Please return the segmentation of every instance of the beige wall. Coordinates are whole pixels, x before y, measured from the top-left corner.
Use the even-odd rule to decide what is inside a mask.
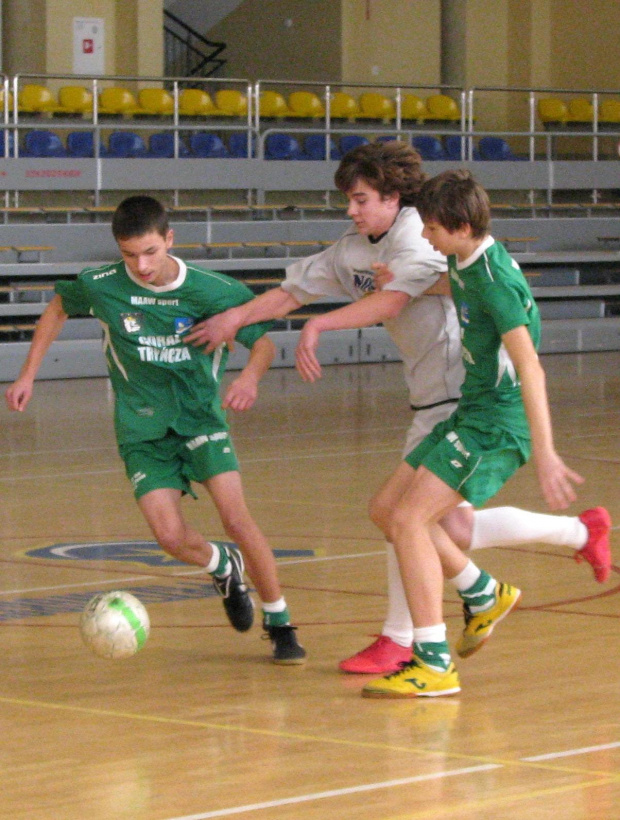
[[[223,41],[228,45],[225,54],[228,61],[223,76],[251,79],[273,79],[335,81],[340,78],[340,57],[342,48],[340,0],[245,0],[240,6],[206,34],[212,40]]]
[[[160,75],[163,71],[163,0],[40,0],[3,0],[4,55],[4,71],[9,74],[22,73],[37,73],[60,74],[71,73],[73,60],[73,17],[95,17],[104,19],[105,37],[105,74]]]

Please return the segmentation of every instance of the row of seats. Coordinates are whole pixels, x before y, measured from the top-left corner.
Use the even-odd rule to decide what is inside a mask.
[[[265,158],[272,160],[324,160],[328,151],[330,160],[338,160],[353,148],[370,142],[367,138],[359,134],[343,135],[337,142],[319,133],[309,134],[302,140],[287,132],[274,132],[265,138]],[[147,140],[135,131],[124,130],[111,132],[106,143],[100,142],[99,153],[100,157],[123,158],[171,158],[175,156],[175,137],[172,131],[151,133]],[[68,133],[65,146],[57,133],[42,128],[26,132],[20,157],[93,157],[95,152],[94,132],[90,131],[73,131]],[[193,132],[187,142],[179,136],[176,155],[181,157],[222,158],[243,158],[256,155],[256,140],[252,138],[250,144],[248,132],[234,132],[229,134],[226,142],[215,132]],[[443,160],[460,161],[463,155],[467,158],[466,140],[458,135],[448,135],[442,140],[430,134],[412,137],[412,143],[424,160]],[[492,160],[519,160],[503,138],[488,136],[480,138],[473,154],[473,159]],[[0,132],[0,152],[4,153],[4,132]],[[14,133],[9,132],[9,153],[13,152],[12,138]],[[380,141],[395,140],[395,136],[383,136]]]
[[[92,90],[82,86],[64,86],[59,89],[57,99],[47,86],[37,84],[24,84],[18,92],[18,113],[25,114],[91,115],[94,107]],[[174,112],[174,99],[172,94],[164,88],[143,88],[135,95],[131,90],[121,87],[108,87],[101,91],[98,98],[98,113],[103,115],[148,116],[171,116]],[[217,90],[212,97],[205,89],[187,88],[179,92],[178,107],[180,116],[222,116],[247,117],[248,103],[246,94],[240,90],[229,88]],[[392,121],[396,119],[396,101],[378,92],[364,92],[357,98],[349,93],[338,91],[330,97],[330,114],[333,118],[350,120],[365,119]],[[261,117],[274,118],[322,118],[326,114],[324,103],[316,93],[302,90],[292,92],[286,97],[276,90],[264,90],[259,97],[259,112]],[[402,99],[401,114],[403,120],[419,121],[460,121],[461,113],[457,104],[451,97],[443,94],[430,95],[424,100],[415,94],[405,94]],[[9,108],[13,108],[14,103],[12,94],[9,100]]]
[[[588,97],[573,97],[568,102],[556,97],[541,98],[537,103],[539,117],[544,124],[591,124],[594,120],[594,108],[593,103]],[[600,101],[598,108],[598,119],[599,123],[620,124],[620,100],[611,98],[605,98]]]

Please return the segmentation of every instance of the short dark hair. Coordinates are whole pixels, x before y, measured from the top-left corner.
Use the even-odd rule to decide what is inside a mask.
[[[452,233],[466,225],[470,225],[473,238],[482,238],[488,233],[490,222],[490,205],[487,193],[468,170],[448,170],[426,181],[420,191],[417,208],[423,221],[435,221]]]
[[[426,177],[421,168],[421,158],[417,151],[405,142],[391,140],[386,142],[374,142],[354,148],[343,157],[335,175],[335,183],[338,189],[346,194],[353,188],[357,180],[361,179],[374,189],[383,197],[391,196],[395,193],[399,194],[400,204],[404,206],[415,206],[419,190]]]
[[[142,236],[148,233],[156,232],[165,238],[169,230],[169,223],[165,208],[157,199],[144,195],[136,195],[124,199],[115,210],[112,220],[112,232],[115,239],[119,240]]]

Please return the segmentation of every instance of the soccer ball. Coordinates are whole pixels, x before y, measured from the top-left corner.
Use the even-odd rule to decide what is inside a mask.
[[[141,602],[128,591],[113,591],[111,592],[98,594],[89,601],[80,617],[80,631],[85,644],[99,657],[114,659],[118,659],[132,656],[144,646],[150,631],[150,623],[147,611]]]

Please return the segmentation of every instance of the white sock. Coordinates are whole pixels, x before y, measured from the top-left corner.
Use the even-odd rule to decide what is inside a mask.
[[[469,549],[481,549],[496,546],[508,546],[529,543],[542,543],[569,547],[579,551],[588,540],[588,531],[585,525],[576,517],[561,516],[536,513],[512,507],[500,507],[475,511],[472,535]]]
[[[212,549],[212,555],[210,560],[206,567],[207,573],[213,573],[217,568],[220,562],[222,554],[219,547],[215,544],[209,542]]]
[[[472,587],[480,577],[481,573],[480,569],[470,560],[465,567],[459,574],[448,580],[453,584],[458,591],[464,591]]]
[[[446,641],[446,626],[444,623],[423,628],[414,628],[414,643],[438,643]]]
[[[388,609],[385,622],[381,634],[387,636],[396,643],[404,647],[411,647],[413,640],[413,625],[410,614],[394,547],[391,543],[386,542],[387,573],[388,589]]]
[[[286,608],[286,602],[284,597],[282,597],[274,602],[261,602],[261,607],[264,612],[273,613],[283,612]]]

